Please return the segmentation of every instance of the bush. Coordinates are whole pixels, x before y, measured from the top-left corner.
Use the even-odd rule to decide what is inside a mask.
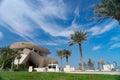
[[[16,69],[17,65],[14,66],[14,71],[27,71],[27,70],[24,64],[19,64],[19,69]]]
[[[5,61],[4,69],[7,70],[9,70],[11,68],[11,64],[12,60],[13,59],[9,58]]]
[[[116,68],[112,68],[112,71],[116,71]]]
[[[20,64],[19,66],[19,70],[22,71],[26,71],[28,69],[26,69],[24,64]]]

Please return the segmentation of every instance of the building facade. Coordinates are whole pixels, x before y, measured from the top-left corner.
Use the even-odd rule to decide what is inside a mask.
[[[38,46],[32,43],[28,42],[16,42],[18,43],[14,43],[9,47],[13,49],[18,49],[20,53],[20,59],[16,58],[15,57],[14,64],[18,65],[16,64],[24,64],[28,69],[29,66],[33,66],[33,68],[39,68],[46,67],[50,64],[58,64],[57,60],[56,60],[52,58],[49,58],[46,56],[50,54],[50,51],[47,49],[40,46]]]

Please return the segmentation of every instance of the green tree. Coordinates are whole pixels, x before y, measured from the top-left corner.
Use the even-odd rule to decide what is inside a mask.
[[[80,62],[82,71],[84,71],[84,64],[82,50],[82,43],[87,40],[87,32],[83,31],[79,30],[81,31],[75,31],[72,35],[71,33],[70,37],[72,41],[69,42],[69,44],[70,46],[76,44],[77,43],[79,47],[80,51],[80,60],[81,64]]]
[[[17,69],[16,67],[17,71],[19,68],[19,64],[21,57],[22,51],[18,50],[17,51],[16,57],[18,60]]]
[[[4,69],[5,71],[9,71],[10,70],[11,72],[11,66],[12,58],[8,57],[7,58],[4,65]]]
[[[0,56],[0,68],[2,63],[2,58]]]
[[[64,50],[57,50],[56,53],[56,55],[60,57],[60,71],[62,71],[62,60],[64,56],[63,51]]]
[[[87,63],[87,64],[89,68],[90,69],[94,69],[94,60],[93,62],[90,58]]]
[[[66,56],[66,65],[68,65],[68,59],[70,55],[71,57],[71,51],[69,50],[64,49],[63,52],[65,58]]]
[[[15,58],[18,57],[18,50],[16,49],[10,49],[10,54],[9,52],[10,56],[11,60],[12,58],[11,65],[11,71],[13,71],[14,63]]]
[[[5,69],[8,68],[6,69],[11,68],[11,72],[13,69],[15,57],[17,57],[18,53],[17,55],[17,49],[12,49],[9,47],[5,47],[0,49],[0,53],[2,60],[1,71],[2,71],[4,67]]]
[[[10,54],[10,48],[9,47],[5,47],[0,49],[0,54],[2,58],[2,64],[0,70],[1,72],[3,70],[5,63],[7,59],[10,55],[9,52]]]
[[[98,22],[105,19],[110,18],[118,20],[119,24],[120,22],[120,0],[100,0],[101,2],[100,3],[95,5],[94,8],[94,18],[98,18]]]

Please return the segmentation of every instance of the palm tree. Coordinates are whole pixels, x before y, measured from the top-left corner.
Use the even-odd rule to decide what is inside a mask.
[[[63,52],[65,58],[66,56],[66,65],[68,65],[68,59],[70,55],[71,57],[71,51],[69,50],[64,49]]]
[[[99,60],[97,64],[98,66],[98,70],[102,70],[100,68],[100,63]]]
[[[21,57],[22,51],[18,50],[17,51],[16,57],[18,60],[17,69],[16,67],[17,71],[19,68],[19,64]]]
[[[101,3],[100,4],[96,4],[94,7],[94,18],[98,18],[98,22],[104,19],[110,18],[118,20],[119,24],[120,22],[120,0],[101,0]]]
[[[87,69],[88,67],[87,63],[85,61],[84,63],[84,69]],[[81,64],[81,63],[77,65],[79,65],[79,69],[81,69]]]
[[[94,61],[93,61],[89,58],[88,62],[87,62],[89,69],[94,69],[94,63],[95,65]]]
[[[87,36],[87,32],[83,31],[79,30],[81,31],[75,31],[72,35],[71,33],[70,37],[72,41],[69,42],[69,44],[70,46],[75,44],[76,42],[78,45],[80,50],[80,54],[81,68],[83,72],[84,70],[84,64],[82,50],[82,44],[85,40],[86,41]]]
[[[0,49],[0,54],[2,57],[2,64],[0,70],[1,72],[3,70],[5,63],[6,60],[9,55],[9,51],[10,51],[9,47],[5,47]]]
[[[12,60],[11,65],[11,71],[13,71],[14,61],[18,54],[18,50],[16,49],[10,49],[10,56]]]
[[[56,53],[56,55],[60,57],[60,71],[62,71],[62,60],[64,56],[63,51],[64,50],[57,50]]]

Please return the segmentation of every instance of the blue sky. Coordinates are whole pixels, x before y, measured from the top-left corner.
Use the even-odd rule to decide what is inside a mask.
[[[120,60],[119,62],[120,56],[119,57],[120,49],[120,27],[119,23],[115,20],[109,19],[105,20],[100,23],[96,23],[96,20],[88,20],[89,17],[93,16],[93,5],[100,2],[99,1],[99,0],[52,0],[0,0],[0,47],[2,47],[10,45],[15,42],[23,41],[32,42],[38,45],[40,45],[49,49],[51,53],[48,57],[53,57],[59,61],[59,58],[55,56],[56,50],[67,49],[71,50],[73,55],[69,58],[69,62],[71,66],[73,66],[77,67],[80,62],[79,54],[79,50],[77,45],[72,46],[68,46],[68,42],[70,41],[70,34],[77,30],[86,30],[88,33],[88,37],[87,41],[83,43],[83,51],[84,61],[88,61],[89,57],[97,63],[97,61],[102,59],[103,60],[107,63],[111,63],[114,61],[116,61],[120,67]],[[64,61],[63,59],[65,66],[65,58]]]

